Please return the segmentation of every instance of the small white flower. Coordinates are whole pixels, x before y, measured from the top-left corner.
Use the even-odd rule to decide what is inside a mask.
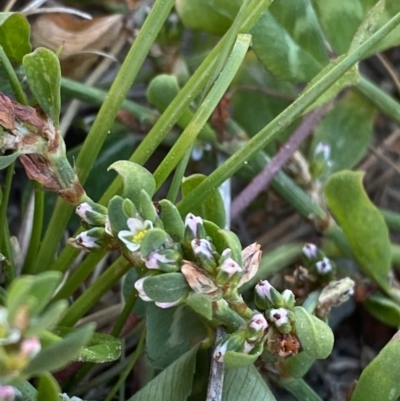
[[[96,248],[100,248],[100,247],[95,241],[99,239],[91,236],[85,231],[86,232],[83,232],[76,237],[76,241],[77,243],[85,248],[89,249]]]
[[[93,212],[93,208],[92,207],[89,203],[85,202],[77,206],[76,211],[76,213],[82,220],[86,221],[86,213],[89,212]]]
[[[287,302],[292,299],[294,299],[294,295],[292,291],[288,289],[287,289],[282,292],[282,296],[285,301],[286,302]]]
[[[261,298],[266,298],[271,302],[272,302],[271,291],[272,286],[269,282],[268,280],[260,280],[257,285],[256,284],[255,290],[260,297]]]
[[[239,273],[241,273],[243,270],[238,263],[231,258],[228,258],[221,264],[219,268],[221,272],[223,272],[227,274],[230,279],[234,274]]]
[[[256,331],[262,331],[262,332],[266,330],[268,326],[268,323],[262,313],[258,313],[253,315],[249,323],[249,328],[253,329]]]
[[[179,300],[172,302],[156,302],[155,304],[159,307],[163,309],[166,309],[175,306],[179,304],[181,300],[179,298]]]
[[[148,277],[144,277],[144,278],[139,279],[136,281],[134,285],[136,290],[138,291],[138,294],[141,299],[146,302],[151,302],[152,300],[148,297],[144,291],[143,287],[143,283],[146,279]]]
[[[314,244],[308,243],[303,247],[302,251],[305,257],[310,260],[318,258],[317,257],[317,251],[318,249]]]
[[[316,147],[314,152],[315,156],[319,155],[321,154],[324,160],[328,161],[330,157],[331,149],[330,145],[329,145],[325,143],[319,143]]]
[[[287,310],[283,308],[278,308],[280,309],[272,309],[269,316],[271,321],[273,321],[276,325],[278,327],[283,326],[281,325],[289,323],[288,312]]]
[[[137,218],[128,218],[127,223],[129,230],[123,230],[118,233],[119,239],[123,241],[127,248],[132,252],[137,251],[140,247],[141,242],[148,230],[153,228],[153,223],[149,220],[143,221]]]
[[[196,255],[201,254],[208,258],[213,258],[212,249],[211,243],[208,240],[204,239],[196,239],[198,238],[191,240],[191,245],[193,250]]]
[[[145,261],[145,264],[148,269],[158,269],[160,268],[159,263],[167,264],[169,263],[173,263],[176,261],[168,259],[165,255],[160,254],[156,251],[152,251]]]
[[[190,213],[186,216],[185,221],[185,227],[188,227],[192,233],[194,238],[196,238],[198,237],[197,232],[197,226],[198,224],[203,225],[203,221],[201,217],[193,215],[194,214]]]
[[[322,259],[323,260],[316,263],[316,266],[318,273],[323,274],[327,274],[331,272],[332,270],[332,265],[330,261],[327,257],[325,257]]]

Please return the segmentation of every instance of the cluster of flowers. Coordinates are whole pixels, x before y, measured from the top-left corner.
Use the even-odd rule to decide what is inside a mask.
[[[7,308],[0,306],[0,396],[0,400],[11,401],[20,393],[16,388],[10,385],[20,376],[24,369],[28,366],[30,362],[41,350],[41,344],[39,338],[29,334],[29,323],[22,309],[16,313],[12,321],[9,321],[9,316]]]
[[[334,263],[330,259],[326,257],[324,253],[318,248],[314,244],[308,243],[303,247],[302,252],[304,257],[303,262],[304,266],[308,269],[310,273],[314,274],[322,278],[326,278],[330,280],[334,278],[336,272],[336,268]]]

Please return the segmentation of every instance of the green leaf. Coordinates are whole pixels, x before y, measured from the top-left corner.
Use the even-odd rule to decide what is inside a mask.
[[[185,228],[184,223],[178,210],[174,204],[168,200],[164,199],[159,202],[159,204],[161,207],[161,213],[160,217],[164,225],[166,231],[172,238],[176,242],[180,242],[183,238]]]
[[[252,36],[253,50],[267,69],[279,79],[297,82],[307,82],[317,74],[329,61],[319,23],[309,0],[286,0],[273,2],[268,11],[262,15],[251,31]]]
[[[391,249],[388,229],[382,216],[378,210],[369,199],[362,185],[363,172],[340,171],[334,174],[327,180],[324,191],[327,203],[335,218],[343,230],[358,263],[365,273],[379,284],[383,289],[387,289],[389,286],[387,277],[391,266]]]
[[[164,369],[189,350],[191,344],[193,344],[193,339],[205,335],[206,329],[200,317],[189,308],[184,305],[180,305],[176,307],[165,309],[160,308],[154,304],[148,304],[146,318],[146,343],[147,355],[150,365],[158,369]]]
[[[40,313],[50,301],[55,291],[62,280],[62,276],[61,272],[53,271],[48,271],[32,277],[33,280],[31,288],[28,295],[34,297],[36,301],[34,308],[31,309],[32,317]]]
[[[151,198],[148,193],[144,190],[141,190],[140,195],[140,202],[139,200],[140,208],[140,213],[143,218],[152,222],[153,223],[155,222],[157,217],[157,213],[154,205]]]
[[[108,204],[108,215],[113,233],[116,235],[120,231],[128,229],[127,222],[127,218],[124,212],[124,199],[117,195],[112,198]]]
[[[23,153],[18,151],[6,156],[0,156],[0,170],[5,168],[7,167],[15,161],[15,160]]]
[[[315,358],[314,358],[304,351],[303,351],[289,358],[284,362],[284,370],[286,375],[292,377],[296,378],[300,378],[304,376],[308,371],[311,367],[315,361]]]
[[[28,83],[37,101],[44,112],[53,122],[56,128],[59,129],[59,119],[61,104],[60,90],[61,74],[61,70],[59,60],[55,53],[48,49],[42,48],[38,48],[32,53],[25,55],[23,59],[23,64]]]
[[[127,401],[147,401],[151,400],[164,401],[185,401],[191,392],[196,363],[196,357],[199,346],[198,344],[182,356],[150,382],[142,389]]]
[[[0,14],[0,46],[2,46],[7,56],[17,62],[21,64],[23,56],[31,51],[30,38],[30,26],[26,17],[18,13],[4,12]]]
[[[19,308],[27,303],[29,298],[29,294],[32,286],[34,277],[32,276],[22,276],[12,282],[9,288],[7,298],[8,318],[12,321]]]
[[[120,175],[124,183],[123,197],[127,197],[133,201],[137,207],[139,207],[140,199],[140,192],[143,190],[148,193],[151,198],[154,194],[155,190],[155,182],[153,176],[148,170],[136,163],[124,160],[120,160],[112,164],[108,169],[109,170],[113,169]]]
[[[252,350],[251,353],[247,354],[239,352],[231,351],[227,351],[224,356],[224,363],[227,369],[235,369],[250,365],[251,365],[256,361],[263,351],[263,344],[260,344]]]
[[[352,395],[351,401],[377,401],[375,400],[393,401],[397,400],[400,395],[400,386],[398,364],[400,357],[400,334],[398,331],[391,340],[372,361],[363,371]]]
[[[147,296],[155,302],[173,302],[177,301],[187,293],[190,288],[189,287],[182,273],[165,273],[155,276],[151,276],[146,278],[143,283],[143,288]]]
[[[348,92],[323,119],[316,129],[311,148],[311,155],[318,143],[324,143],[329,145],[331,149],[331,153],[330,160],[331,164],[328,174],[344,169],[349,169],[355,166],[365,154],[371,139],[373,131],[373,125],[375,114],[375,108],[365,98],[360,96],[354,92]]]
[[[222,401],[242,401],[246,400],[267,401],[277,401],[265,381],[261,376],[254,365],[249,366],[236,369],[227,369],[225,376],[222,397]]]
[[[382,322],[388,325],[396,327],[400,327],[400,307],[398,303],[393,301],[382,293],[374,293],[364,300],[363,305],[369,313]]]
[[[213,316],[212,301],[209,296],[204,295],[191,292],[188,297],[185,301],[186,305],[187,305],[197,313],[203,316],[208,320],[212,320]]]
[[[155,229],[148,230],[141,242],[140,247],[141,253],[144,258],[148,257],[151,252],[160,248],[164,243],[167,238],[167,234],[164,230],[157,228],[153,228]]]
[[[295,317],[295,322],[296,334],[304,351],[311,357],[315,359],[324,359],[329,356],[333,348],[334,338],[332,331],[328,325],[307,311],[302,307],[295,307],[294,311]]]
[[[236,234],[229,230],[221,229],[223,230],[219,230],[219,232],[224,238],[227,245],[227,248],[230,248],[232,252],[232,258],[241,266],[243,266],[242,249],[242,247],[239,239]]]
[[[356,0],[352,1],[340,0],[327,0],[323,2],[316,0],[312,0],[315,9],[322,27],[328,40],[334,51],[340,54],[347,51],[352,43],[353,39],[357,34],[356,40],[360,38],[358,30],[364,19],[368,19],[362,28],[364,31],[363,39],[365,40],[371,33],[375,25],[379,28],[400,11],[400,3],[396,0],[386,0],[385,10],[380,17],[378,22],[374,21],[380,12],[379,7],[375,11],[370,17],[367,13],[377,4],[377,0]],[[395,29],[374,48],[374,52],[400,44],[400,27]]]
[[[61,341],[55,343],[43,348],[39,354],[33,359],[23,373],[28,376],[35,376],[43,372],[59,370],[73,360],[75,360],[79,354],[81,348],[89,342],[94,330],[94,324],[91,324],[75,330]]]
[[[51,374],[47,373],[43,373],[40,378],[38,387],[38,391],[36,401],[60,401],[60,396],[61,390],[59,385],[55,378]]]
[[[213,190],[201,204],[195,206],[191,211],[194,215],[201,216],[203,219],[210,220],[221,228],[225,227],[226,218],[224,204],[223,200],[221,195],[217,189]],[[194,189],[202,182],[205,180],[206,176],[199,174],[195,174],[191,176],[184,179],[182,185],[182,197],[184,198]]]

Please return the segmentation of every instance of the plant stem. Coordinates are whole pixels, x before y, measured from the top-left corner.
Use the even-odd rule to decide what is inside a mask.
[[[98,279],[95,283],[86,290],[71,306],[59,324],[61,326],[66,326],[70,327],[75,325],[80,318],[84,316],[89,309],[94,306],[97,301],[131,268],[131,264],[121,255]]]
[[[39,248],[41,237],[43,221],[44,209],[44,194],[42,190],[42,186],[38,183],[34,181],[34,212],[31,235],[28,250],[25,259],[23,270],[22,269],[23,274],[32,274],[34,270],[35,263],[37,252]]]
[[[23,105],[27,105],[28,103],[27,98],[24,92],[17,76],[14,69],[11,64],[2,46],[0,44],[0,62],[3,66],[3,67],[15,96],[16,100]]]
[[[76,161],[76,168],[80,181],[84,183],[95,160],[110,130],[115,118],[139,71],[146,57],[174,4],[176,0],[157,0],[142,27],[116,77],[83,145]],[[48,269],[54,257],[55,253],[72,211],[72,207],[60,198],[57,203],[37,257],[37,268],[42,271]]]
[[[220,401],[222,398],[222,394],[224,378],[224,366],[223,362],[218,362],[215,358],[211,358],[211,364],[208,384],[207,397],[206,401]],[[219,326],[216,330],[214,345],[214,350],[218,343],[223,337],[226,333],[223,327]]]
[[[6,283],[11,283],[16,276],[15,264],[14,259],[10,237],[9,228],[7,218],[7,211],[10,193],[14,171],[15,162],[8,167],[5,180],[1,202],[0,211],[0,221],[1,225],[0,234],[0,248],[7,260],[4,264]]]
[[[263,148],[274,139],[291,123],[297,118],[310,106],[348,70],[356,63],[377,43],[398,25],[400,18],[400,12],[396,16],[371,36],[357,49],[346,57],[334,67],[329,70],[323,77],[308,89],[287,108],[263,129],[257,134],[242,148],[231,157],[220,167],[216,170],[182,200],[178,205],[178,207],[182,215],[187,214],[194,205],[203,201],[210,191],[214,190],[223,182],[230,177],[249,160]]]
[[[71,275],[63,286],[53,299],[55,301],[62,299],[66,299],[70,297],[94,269],[104,256],[106,255],[107,251],[102,250],[95,253],[88,255],[84,261],[80,265],[78,269]]]
[[[251,35],[238,35],[238,37],[229,59],[214,85],[206,97],[204,101],[195,114],[192,120],[176,142],[168,154],[161,163],[153,175],[156,182],[156,188],[159,188],[182,158],[184,154],[194,141],[202,127],[207,121],[216,107],[232,81],[243,60],[251,41]]]
[[[355,87],[357,91],[361,93],[365,97],[379,110],[384,114],[390,117],[400,125],[400,104],[393,98],[380,88],[366,78],[361,77],[359,81]]]
[[[173,126],[200,92],[206,83],[213,68],[218,55],[225,45],[226,37],[225,35],[218,44],[214,48],[174,99],[138,147],[129,160],[142,165],[146,162]],[[241,32],[248,32],[254,24],[268,7],[271,0],[259,0],[249,9],[244,22],[241,28]],[[100,203],[105,204],[119,191],[122,185],[122,181],[118,176],[110,186],[101,198]]]
[[[277,381],[274,377],[274,381],[275,381],[282,387],[292,394],[297,400],[302,401],[306,400],[309,401],[323,401],[314,391],[303,379],[287,378],[279,378]]]
[[[120,377],[107,396],[104,400],[105,401],[111,401],[116,393],[128,376],[141,354],[143,353],[145,341],[145,330],[143,329],[139,342],[134,352],[131,357],[131,361],[129,363],[124,369],[120,376]]]
[[[126,301],[124,307],[122,311],[118,317],[114,327],[111,333],[111,335],[118,338],[124,326],[135,305],[137,298],[137,291],[133,290]]]

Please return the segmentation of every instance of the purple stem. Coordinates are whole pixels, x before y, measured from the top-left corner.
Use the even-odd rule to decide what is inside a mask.
[[[270,182],[278,171],[284,166],[301,144],[311,133],[316,125],[327,110],[326,106],[313,111],[306,116],[303,121],[290,138],[259,174],[251,181],[233,201],[231,207],[231,219],[234,220],[261,192],[267,188]]]

